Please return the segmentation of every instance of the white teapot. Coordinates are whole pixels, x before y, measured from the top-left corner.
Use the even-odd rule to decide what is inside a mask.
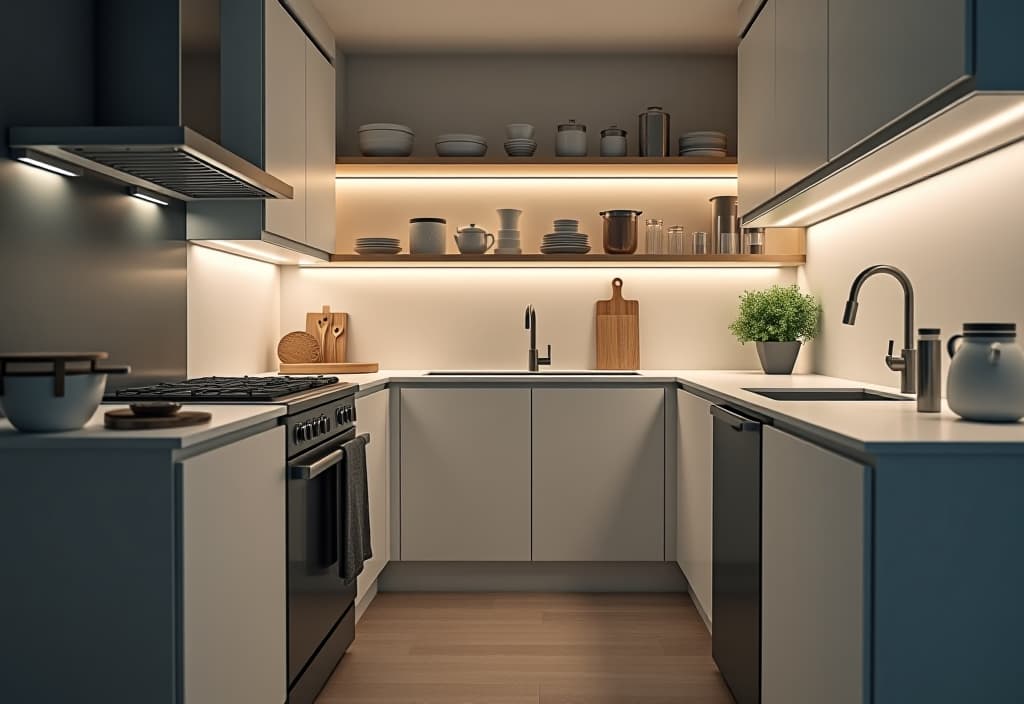
[[[947,401],[952,410],[965,419],[994,422],[1012,422],[1024,417],[1024,351],[1016,343],[1016,325],[1012,323],[964,323],[962,335],[955,335],[948,340],[947,349],[952,359],[947,378]],[[962,344],[956,345],[956,340],[962,340]]]
[[[494,245],[495,241],[494,235],[488,233],[482,228],[476,227],[474,223],[468,226],[457,229],[457,234],[453,236],[460,252],[464,254],[482,254],[486,252]]]

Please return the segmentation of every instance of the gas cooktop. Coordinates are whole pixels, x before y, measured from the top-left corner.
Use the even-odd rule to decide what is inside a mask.
[[[211,376],[166,383],[120,389],[106,396],[105,400],[114,402],[151,401],[169,401],[201,403],[270,403],[284,401],[300,393],[326,388],[339,383],[338,377],[328,376],[303,377],[283,376],[251,377],[223,377]],[[338,391],[351,385],[347,385],[336,386]]]

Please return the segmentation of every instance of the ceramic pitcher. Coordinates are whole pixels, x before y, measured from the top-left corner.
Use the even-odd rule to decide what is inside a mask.
[[[951,409],[965,419],[994,422],[1012,422],[1024,417],[1024,351],[1016,343],[1016,325],[1012,323],[964,323],[962,335],[954,335],[948,342],[947,349],[952,358],[947,379],[947,400]]]

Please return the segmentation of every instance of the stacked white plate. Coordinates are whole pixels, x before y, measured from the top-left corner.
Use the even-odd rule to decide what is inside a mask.
[[[540,251],[545,254],[587,254],[590,250],[588,234],[578,233],[579,221],[574,219],[560,219],[554,221],[553,227],[555,231],[544,236]]]
[[[435,144],[437,155],[444,157],[472,157],[485,156],[487,149],[487,142],[482,136],[469,134],[444,134],[437,137]]]
[[[382,254],[391,255],[398,254],[402,249],[398,238],[382,237],[362,237],[355,240],[355,252],[361,255]]]
[[[679,140],[679,156],[709,156],[722,157],[726,156],[727,142],[725,134],[717,131],[697,131],[685,133]]]
[[[513,138],[505,141],[504,145],[507,155],[515,157],[529,157],[534,155],[537,147],[537,143],[534,139],[520,138]]]

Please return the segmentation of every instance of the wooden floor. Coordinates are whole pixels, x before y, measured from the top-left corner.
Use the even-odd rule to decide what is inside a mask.
[[[687,594],[471,594],[387,593],[379,594],[357,626],[357,638],[318,698],[318,704],[659,704],[731,704],[731,698],[712,659],[710,637]]]

